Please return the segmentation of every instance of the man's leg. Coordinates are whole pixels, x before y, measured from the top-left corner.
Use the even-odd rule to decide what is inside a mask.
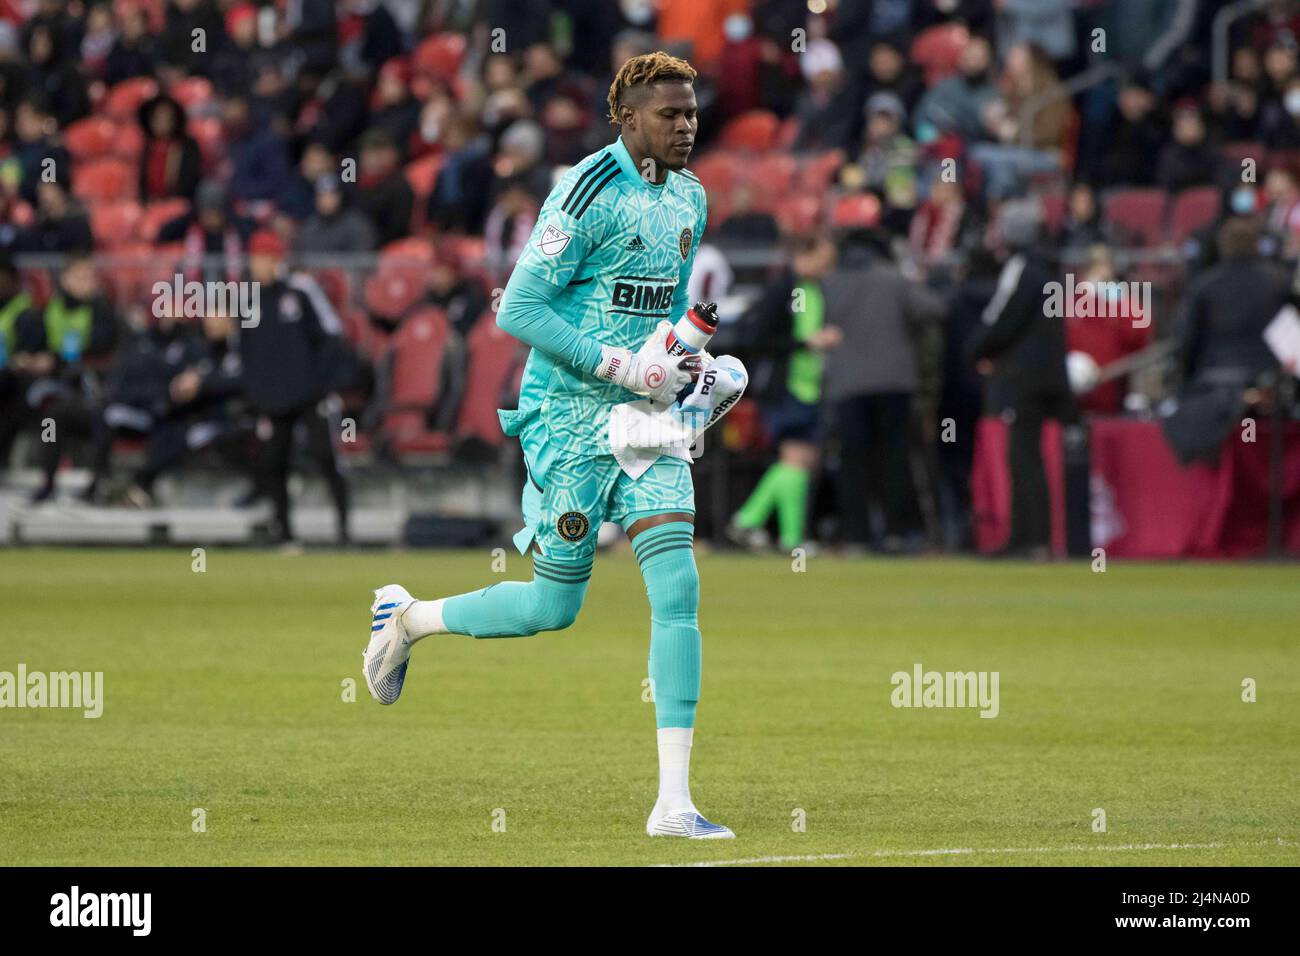
[[[540,632],[568,628],[575,620],[584,600],[592,568],[592,557],[580,562],[548,560],[533,550],[534,577],[531,582],[505,581],[476,591],[432,601],[417,601],[403,614],[403,621],[414,642],[430,634],[449,633],[485,638],[532,636]]]
[[[275,540],[283,542],[293,540],[293,531],[289,514],[289,461],[293,451],[293,426],[298,416],[292,412],[286,415],[265,415],[258,424],[258,434],[263,440],[260,465],[263,484],[275,509]]]
[[[618,469],[612,458],[573,458],[553,464],[547,473],[545,493],[530,476],[522,499],[526,528],[516,540],[520,549],[528,549],[535,565],[532,582],[509,581],[451,597],[418,602],[401,585],[389,585],[375,591],[370,644],[363,655],[364,669],[372,695],[382,703],[392,704],[401,693],[411,645],[428,635],[452,633],[481,638],[517,637],[566,628],[574,622],[584,600],[596,551],[596,531],[605,515],[608,493]]]
[[[655,704],[660,776],[659,794],[646,826],[647,834],[699,838],[725,838],[735,836],[728,828],[708,822],[695,807],[689,791],[689,763],[701,683],[702,640],[698,624],[700,585],[693,549],[694,493],[688,464],[680,459],[662,457],[636,482],[621,476],[615,487],[610,517],[624,525],[641,569],[651,610],[651,634],[648,668]]]
[[[318,406],[307,413],[307,439],[309,453],[326,481],[336,513],[336,532],[340,544],[346,544],[348,540],[349,491],[346,479],[340,467],[335,447],[335,436],[339,433],[335,415]]]

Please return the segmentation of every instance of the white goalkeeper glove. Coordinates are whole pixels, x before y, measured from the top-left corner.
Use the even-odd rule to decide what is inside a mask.
[[[691,372],[679,366],[685,356],[671,356],[666,349],[666,338],[673,325],[666,320],[661,323],[635,354],[629,349],[603,345],[600,364],[595,374],[597,378],[616,384],[660,404],[669,405],[683,389],[692,383]]]

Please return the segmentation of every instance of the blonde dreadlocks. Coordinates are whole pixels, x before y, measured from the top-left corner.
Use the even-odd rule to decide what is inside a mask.
[[[617,115],[619,106],[623,103],[625,93],[631,88],[651,85],[661,82],[693,82],[697,74],[693,67],[686,61],[672,56],[662,51],[658,51],[629,58],[620,69],[611,84],[607,98],[610,125],[620,125]]]

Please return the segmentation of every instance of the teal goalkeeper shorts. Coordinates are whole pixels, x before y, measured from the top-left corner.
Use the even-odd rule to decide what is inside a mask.
[[[603,521],[614,521],[625,529],[641,517],[664,512],[695,513],[693,482],[688,461],[663,455],[637,480],[626,476],[612,455],[589,456],[560,451],[540,423],[529,428],[520,436],[528,475],[521,500],[525,527],[514,536],[514,543],[521,554],[527,554],[534,539],[545,557],[557,560],[584,560],[593,557],[597,544],[597,533]]]

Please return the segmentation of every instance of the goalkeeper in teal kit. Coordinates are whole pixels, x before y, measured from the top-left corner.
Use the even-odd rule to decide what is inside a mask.
[[[667,407],[693,380],[665,344],[671,322],[687,312],[687,281],[706,221],[706,196],[697,178],[685,169],[697,129],[694,71],[686,62],[659,52],[629,59],[609,89],[610,121],[620,128],[620,139],[570,168],[551,192],[505,290],[497,322],[531,347],[517,410],[501,412],[503,430],[521,441],[527,472],[523,506],[525,524],[514,543],[534,561],[533,581],[499,583],[481,590],[436,600],[415,600],[398,584],[375,591],[370,645],[364,655],[364,673],[372,695],[382,703],[394,703],[401,691],[413,642],[435,633],[489,638],[527,636],[572,625],[585,598],[602,521],[617,521],[626,530],[644,578],[651,611],[649,672],[655,700],[660,772],[659,795],[646,826],[649,835],[728,839],[733,832],[702,817],[689,793],[688,766],[701,678],[701,638],[697,622],[699,580],[693,553],[694,491],[688,460],[664,453],[632,480],[612,454],[608,425],[613,407],[643,398]]]

